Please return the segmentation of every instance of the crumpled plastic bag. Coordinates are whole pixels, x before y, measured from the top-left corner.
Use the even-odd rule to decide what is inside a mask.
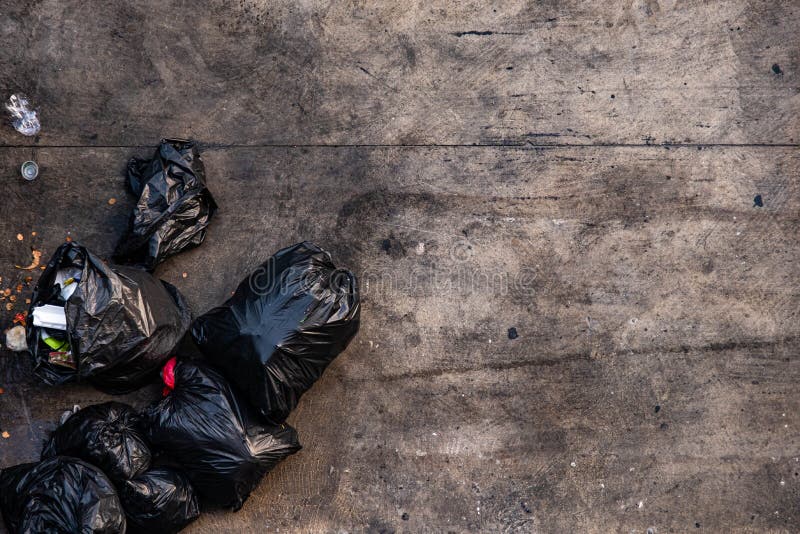
[[[169,461],[188,477],[204,505],[239,509],[264,475],[283,459],[301,449],[295,430],[287,425],[271,425],[260,419],[258,415],[232,387],[225,378],[202,362],[178,360],[174,368],[174,389],[163,399],[147,408],[143,413],[143,425],[147,438],[153,449],[165,454]]]
[[[76,458],[64,457],[54,457],[38,463],[23,464],[5,469],[0,473],[0,508],[7,528],[13,533],[36,534],[40,533],[57,534],[124,534],[126,527],[126,519],[116,491],[109,479],[97,468]]]
[[[49,384],[59,384],[76,380],[87,380],[100,389],[113,393],[122,393],[136,389],[155,376],[160,366],[168,359],[188,328],[191,320],[188,305],[175,287],[154,277],[142,269],[108,265],[74,241],[62,245],[56,250],[36,286],[32,295],[29,316],[33,316],[35,306],[59,300],[59,286],[55,284],[57,270],[69,267],[80,271],[77,287],[64,304],[70,353],[68,362],[61,357],[53,358],[53,352],[40,339],[38,327],[28,320],[27,331],[28,346],[35,359],[35,373]]]
[[[119,496],[127,516],[128,534],[171,534],[179,531],[199,517],[200,511],[197,497],[193,488],[185,475],[174,469],[159,466],[121,484],[119,491]]]
[[[330,362],[346,347],[359,328],[360,316],[360,300],[355,276],[351,272],[335,267],[328,252],[307,241],[279,251],[241,283],[232,297],[223,304],[196,319],[192,327],[192,336],[203,355],[241,390],[265,417],[277,422],[284,421],[301,397],[321,375]]]
[[[128,405],[116,401],[84,407],[70,416],[53,432],[43,448],[42,455],[43,459],[55,456],[69,456],[78,458],[98,467],[116,484],[144,473],[149,468],[151,461],[151,452],[138,428],[139,417],[138,412]]]
[[[127,169],[129,187],[138,198],[130,219],[128,231],[119,242],[114,253],[114,260],[119,263],[140,265],[150,271],[159,263],[182,250],[200,245],[204,240],[208,226],[217,206],[205,183],[205,172],[203,163],[193,141],[173,139],[163,139],[152,159],[131,158]]]
[[[37,113],[32,107],[28,98],[22,94],[12,94],[5,106],[12,120],[12,124],[17,131],[26,136],[33,136],[39,133],[41,126]]]

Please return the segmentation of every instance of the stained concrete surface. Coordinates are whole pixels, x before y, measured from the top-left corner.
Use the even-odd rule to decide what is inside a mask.
[[[362,278],[362,331],[302,401],[291,419],[305,447],[269,474],[239,513],[207,512],[186,532],[690,532],[796,532],[800,523],[800,411],[798,351],[798,87],[800,6],[795,2],[576,2],[261,2],[50,2],[15,2],[0,10],[1,94],[24,89],[41,110],[43,130],[34,140],[0,128],[0,170],[5,187],[0,212],[0,284],[18,298],[0,302],[2,326],[8,326],[30,291],[15,264],[28,264],[32,246],[47,258],[68,235],[107,257],[125,225],[133,201],[123,188],[126,159],[149,154],[161,136],[193,137],[201,142],[211,188],[221,207],[203,246],[165,262],[157,274],[181,289],[197,314],[220,302],[251,269],[280,247],[310,238]],[[42,441],[62,410],[111,398],[85,386],[46,387],[32,378],[30,358],[1,349],[0,358],[1,467],[36,459]],[[42,166],[39,180],[26,184],[17,176],[20,162],[33,158]],[[142,406],[159,396],[155,385],[121,399]]]

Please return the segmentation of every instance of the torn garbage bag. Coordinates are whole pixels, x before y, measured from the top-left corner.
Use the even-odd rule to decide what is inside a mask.
[[[35,373],[49,384],[59,384],[76,380],[87,380],[100,389],[116,394],[136,389],[157,373],[160,366],[168,359],[188,328],[191,319],[188,307],[177,289],[140,269],[106,264],[83,247],[72,241],[62,245],[56,250],[36,286],[31,299],[30,317],[35,314],[38,307],[48,305],[64,307],[66,330],[39,327],[29,321],[26,340],[35,360]]]
[[[310,243],[304,242],[279,251],[241,283],[232,297],[222,305],[197,318],[192,327],[192,335],[203,355],[226,375],[266,417],[278,422],[283,421],[297,404],[300,397],[320,377],[327,366],[347,345],[359,329],[360,313],[359,295],[355,277],[351,272],[335,267],[329,253]]]
[[[120,485],[119,496],[127,516],[128,534],[171,534],[177,532],[199,517],[200,513],[198,501],[194,491],[186,476],[174,469],[166,467],[159,467],[146,472]]]
[[[207,227],[217,208],[215,201],[205,184],[205,170],[195,143],[187,140],[163,139],[152,159],[130,159],[127,172],[129,187],[138,198],[130,219],[128,231],[119,242],[114,254],[114,260],[119,263],[136,264],[152,271],[158,263],[182,250],[200,245],[204,240]]]
[[[4,469],[0,475],[0,508],[7,527],[12,533],[99,534],[125,534],[126,519],[115,488],[106,476],[97,468],[76,458],[64,457],[54,457],[35,464],[24,464]]]
[[[238,510],[264,475],[283,459],[299,450],[300,446],[295,430],[287,425],[271,425],[262,420],[225,378],[202,362],[179,360],[174,367],[174,388],[165,398],[145,409],[143,420],[146,436],[153,449],[165,454],[169,462],[186,474],[199,496],[202,503],[214,507],[225,507]]]
[[[111,479],[117,483],[130,479],[144,472],[149,468],[151,460],[151,452],[138,428],[138,412],[128,405],[117,402],[109,402],[86,407],[69,416],[51,435],[42,452],[42,459],[57,456],[71,456],[79,458],[98,467]]]

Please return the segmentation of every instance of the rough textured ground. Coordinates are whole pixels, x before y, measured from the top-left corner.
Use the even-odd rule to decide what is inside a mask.
[[[277,249],[302,239],[314,240],[361,276],[363,295],[362,331],[291,416],[306,448],[271,472],[239,513],[206,513],[186,532],[695,532],[796,532],[800,526],[799,274],[800,5],[796,2],[722,1],[422,1],[110,1],[14,1],[0,10],[1,92],[27,91],[41,111],[43,131],[35,140],[0,128],[0,277],[18,298],[11,312],[0,302],[3,329],[30,292],[15,265],[29,262],[31,246],[49,256],[68,235],[107,257],[121,232],[133,203],[123,188],[123,168],[131,155],[148,155],[162,136],[194,137],[202,142],[210,186],[221,207],[203,246],[164,263],[157,274],[181,288],[197,314],[222,301],[244,275]],[[10,436],[0,440],[0,467],[36,459],[41,442],[63,408],[109,398],[88,387],[47,388],[31,378],[28,357],[0,351],[0,426]],[[24,184],[17,168],[32,157],[42,166],[39,180]],[[155,385],[125,398],[141,407],[159,394]]]

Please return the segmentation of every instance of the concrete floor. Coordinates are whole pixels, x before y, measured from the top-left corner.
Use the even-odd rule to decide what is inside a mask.
[[[800,528],[799,275],[800,6],[797,2],[632,0],[628,1],[339,1],[242,0],[235,2],[20,0],[0,9],[0,95],[23,89],[39,107],[43,128],[36,140],[0,128],[0,173],[5,187],[0,212],[0,288],[23,286],[32,246],[48,257],[68,235],[108,257],[124,227],[133,202],[124,189],[123,168],[131,155],[149,155],[161,136],[193,137],[202,143],[209,184],[221,208],[203,246],[166,262],[157,274],[180,288],[197,314],[222,301],[242,277],[277,249],[305,238],[317,242],[362,277],[362,331],[291,416],[305,447],[269,475],[239,513],[205,513],[186,533],[255,532],[797,532]],[[86,386],[47,388],[31,377],[28,356],[0,351],[0,425],[10,436],[0,440],[0,467],[36,459],[42,441],[63,408],[110,398]],[[39,180],[26,184],[17,176],[20,163],[33,157],[42,166]],[[16,303],[2,302],[0,326],[7,327],[29,290],[23,287]],[[156,385],[122,398],[141,407],[159,395]]]

